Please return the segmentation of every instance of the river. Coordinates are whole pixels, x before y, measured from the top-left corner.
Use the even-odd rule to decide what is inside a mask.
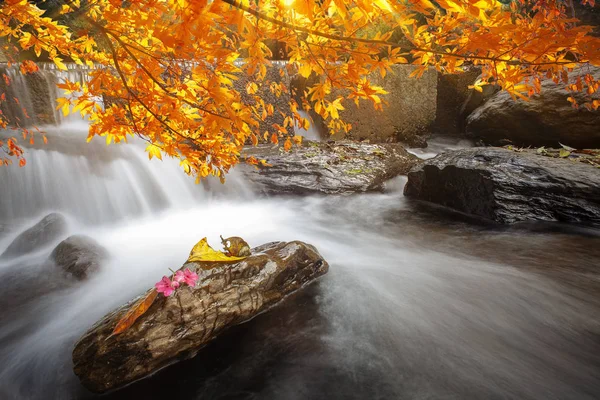
[[[386,192],[345,197],[260,198],[235,170],[224,186],[214,181],[195,186],[171,161],[148,160],[138,144],[105,147],[102,142],[85,144],[86,122],[72,121],[48,129],[50,144],[29,149],[27,168],[0,168],[0,225],[0,254],[17,234],[52,210],[68,217],[70,234],[88,234],[109,250],[111,257],[99,274],[85,282],[38,296],[27,296],[30,286],[48,284],[45,260],[52,247],[16,259],[0,261],[0,301],[10,305],[0,314],[0,399],[97,399],[81,386],[72,371],[71,351],[77,338],[106,313],[139,294],[185,260],[193,244],[205,236],[216,247],[220,236],[243,236],[253,247],[274,240],[303,240],[316,246],[331,266],[328,274],[270,311],[227,332],[193,358],[166,369],[145,380],[101,398],[108,399],[485,399],[595,399],[600,397],[600,237],[597,231],[559,225],[523,225],[503,228],[403,198],[404,176],[388,182]]]

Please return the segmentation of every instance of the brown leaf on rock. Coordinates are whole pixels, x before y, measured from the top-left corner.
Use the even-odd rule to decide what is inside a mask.
[[[122,333],[131,327],[139,317],[140,317],[148,310],[155,300],[158,294],[157,289],[152,289],[147,295],[138,301],[127,311],[125,315],[116,325],[111,335],[111,336],[116,335]]]

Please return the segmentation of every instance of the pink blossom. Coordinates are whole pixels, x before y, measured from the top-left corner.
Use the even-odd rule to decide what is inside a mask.
[[[198,279],[198,275],[194,272],[193,272],[188,268],[187,267],[184,271],[178,270],[175,275],[173,279],[175,281],[181,283],[185,283],[189,286],[193,287],[195,286]]]
[[[198,279],[198,274],[192,271],[188,268],[186,268],[183,274],[185,283],[190,286],[193,287],[195,286]]]
[[[167,297],[171,295],[180,285],[180,283],[174,280],[172,282],[167,276],[163,276],[163,278],[158,282],[154,285],[159,293],[163,293],[163,295]]]
[[[180,284],[184,282],[185,279],[184,272],[180,270],[178,270],[175,274],[173,278],[173,281],[180,283]]]

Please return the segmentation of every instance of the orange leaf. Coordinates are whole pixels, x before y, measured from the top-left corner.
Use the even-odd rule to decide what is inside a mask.
[[[276,133],[273,133],[271,136],[271,142],[275,144],[278,144],[278,138]]]
[[[285,151],[289,151],[291,149],[292,145],[291,141],[290,141],[289,137],[285,140],[284,147]]]
[[[158,294],[157,289],[152,289],[145,297],[141,299],[137,302],[127,311],[125,315],[116,325],[111,335],[116,335],[121,333],[130,328],[140,316],[141,316],[148,310],[155,300]]]
[[[24,167],[26,164],[26,160],[24,159],[20,159],[19,164],[20,167]]]

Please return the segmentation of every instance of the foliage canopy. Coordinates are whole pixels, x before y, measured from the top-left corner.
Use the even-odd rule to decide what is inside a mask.
[[[350,129],[338,116],[344,102],[365,99],[381,108],[383,89],[369,83],[368,74],[379,73],[384,76],[393,64],[414,64],[416,77],[432,67],[443,73],[456,73],[473,64],[482,67],[482,79],[475,83],[474,90],[493,82],[523,101],[541,91],[541,79],[547,77],[564,83],[570,91],[585,91],[590,100],[580,106],[597,109],[600,103],[590,97],[600,85],[589,72],[589,65],[600,65],[600,39],[591,35],[592,27],[582,26],[571,14],[572,0],[514,0],[507,3],[494,0],[86,0],[41,1],[5,0],[0,7],[0,34],[7,55],[27,50],[39,57],[45,55],[62,69],[66,60],[92,67],[88,82],[61,82],[68,96],[57,101],[62,113],[77,112],[90,117],[89,140],[99,135],[109,143],[120,143],[135,135],[147,141],[149,158],[167,156],[177,157],[186,173],[200,178],[210,175],[221,177],[240,160],[240,150],[247,140],[257,143],[259,136],[277,143],[289,125],[308,126],[297,110],[311,108],[325,119],[331,131]],[[261,121],[279,111],[258,96],[261,85],[276,93],[289,89],[264,77],[272,55],[266,40],[275,40],[287,50],[289,72],[321,77],[311,83],[299,104],[292,99],[291,115],[285,115],[284,126],[275,126],[271,133],[257,131]],[[23,152],[14,137],[0,143],[6,154],[5,163],[16,157],[24,165]],[[13,56],[12,62],[19,62],[24,73],[37,71],[36,63]],[[245,88],[237,90],[233,83],[242,73],[251,77]],[[34,131],[21,128],[24,139],[34,140]],[[346,89],[346,98],[335,95],[337,87]],[[255,98],[252,103],[242,101],[242,92]],[[576,81],[569,81],[568,71],[578,71]],[[583,0],[584,5],[594,7],[594,0]],[[288,137],[284,147],[292,147]],[[9,122],[1,115],[4,127]]]

